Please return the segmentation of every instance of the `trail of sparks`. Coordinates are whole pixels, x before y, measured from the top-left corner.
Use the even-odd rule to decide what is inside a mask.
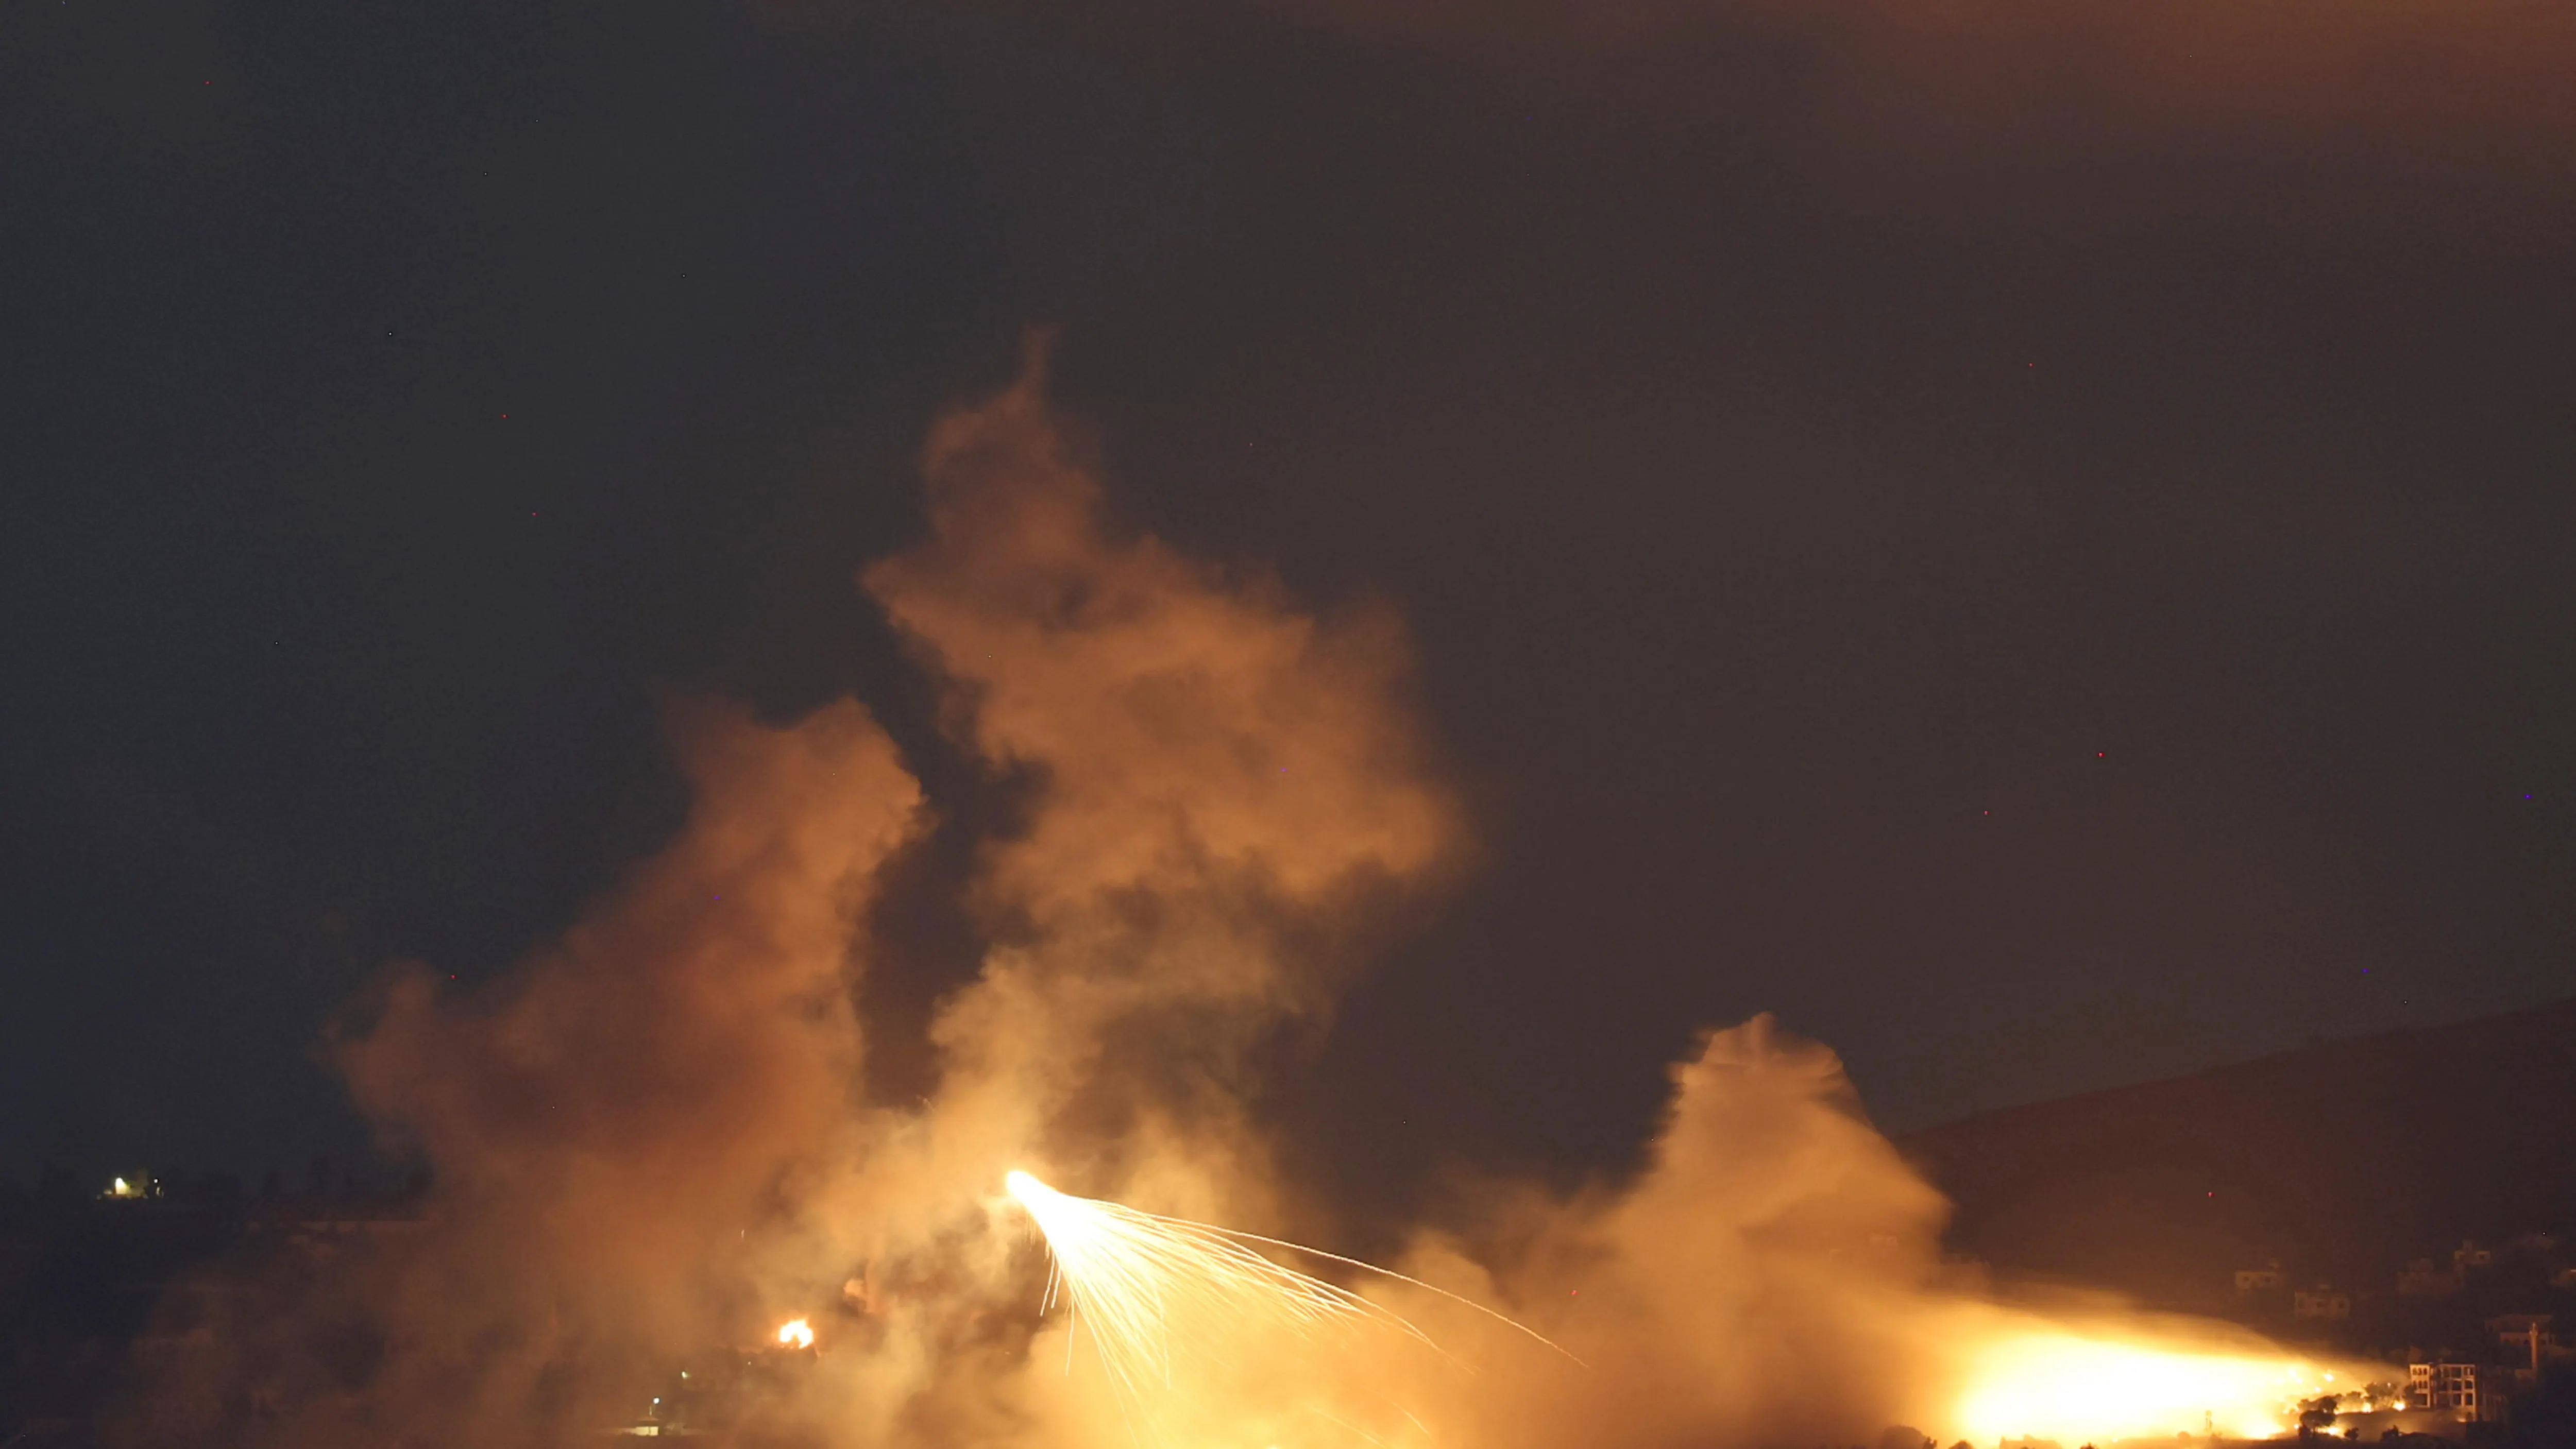
[[[1334,1331],[1374,1324],[1440,1352],[1428,1334],[1400,1315],[1341,1287],[1282,1265],[1247,1246],[1256,1243],[1337,1262],[1415,1286],[1466,1305],[1563,1354],[1555,1344],[1506,1316],[1407,1275],[1298,1244],[1060,1193],[1026,1172],[1010,1172],[1005,1184],[1045,1237],[1053,1262],[1044,1307],[1063,1301],[1088,1329],[1122,1408],[1132,1413],[1149,1389],[1172,1390],[1176,1357],[1223,1353],[1228,1339],[1241,1344],[1270,1331],[1310,1343]]]

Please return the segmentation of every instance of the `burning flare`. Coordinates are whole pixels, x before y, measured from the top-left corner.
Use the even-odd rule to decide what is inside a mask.
[[[1172,1391],[1193,1360],[1218,1368],[1257,1344],[1281,1342],[1311,1346],[1333,1334],[1375,1326],[1438,1352],[1429,1336],[1409,1320],[1346,1289],[1278,1264],[1246,1245],[1256,1243],[1345,1264],[1440,1295],[1509,1325],[1552,1349],[1557,1345],[1505,1316],[1401,1273],[1294,1243],[1135,1210],[1113,1202],[1065,1195],[1024,1171],[1012,1171],[1004,1182],[1046,1241],[1053,1262],[1044,1307],[1062,1300],[1091,1336],[1122,1409],[1133,1418],[1149,1390]]]
[[[785,1323],[777,1330],[776,1339],[779,1344],[794,1349],[807,1349],[812,1347],[815,1341],[815,1334],[807,1318],[796,1318]]]
[[[1335,1285],[1274,1263],[1215,1227],[1145,1213],[1111,1202],[1067,1196],[1023,1171],[1006,1177],[1006,1187],[1035,1223],[1049,1248],[1053,1265],[1044,1306],[1063,1300],[1089,1331],[1116,1390],[1130,1405],[1144,1388],[1173,1386],[1175,1356],[1224,1351],[1227,1339],[1275,1326],[1302,1338],[1340,1327],[1375,1321],[1421,1343],[1429,1338],[1407,1320]]]

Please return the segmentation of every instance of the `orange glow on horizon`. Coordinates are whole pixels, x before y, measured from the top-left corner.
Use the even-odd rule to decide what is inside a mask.
[[[2232,1438],[2268,1438],[2296,1428],[2300,1401],[2335,1392],[2340,1375],[2320,1363],[2248,1349],[2237,1351],[2093,1335],[2072,1329],[2038,1328],[2001,1334],[1968,1352],[1952,1430],[1974,1441],[2027,1438],[2091,1442],[2214,1432]]]

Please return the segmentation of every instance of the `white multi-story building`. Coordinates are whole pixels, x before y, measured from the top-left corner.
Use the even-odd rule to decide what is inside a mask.
[[[2488,1392],[2488,1371],[2474,1363],[2447,1361],[2409,1365],[2408,1408],[2457,1411],[2464,1420],[2481,1421],[2500,1410],[2499,1395]]]

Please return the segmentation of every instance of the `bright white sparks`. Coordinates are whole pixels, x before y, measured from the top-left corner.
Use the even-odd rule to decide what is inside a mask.
[[[1013,1171],[1005,1184],[1043,1234],[1054,1262],[1045,1307],[1064,1301],[1091,1335],[1118,1396],[1132,1404],[1145,1390],[1172,1388],[1176,1356],[1222,1351],[1222,1341],[1278,1328],[1307,1339],[1324,1330],[1375,1321],[1427,1345],[1430,1340],[1408,1321],[1338,1286],[1274,1263],[1215,1227],[1140,1212],[1115,1203],[1064,1195],[1025,1172]]]
[[[1375,1325],[1436,1350],[1428,1336],[1402,1316],[1335,1285],[1275,1263],[1246,1245],[1259,1243],[1359,1267],[1455,1299],[1454,1295],[1385,1269],[1287,1242],[1138,1211],[1112,1202],[1064,1195],[1023,1171],[1008,1173],[1005,1185],[1043,1234],[1054,1262],[1044,1307],[1063,1301],[1092,1337],[1118,1399],[1132,1411],[1150,1393],[1174,1389],[1177,1368],[1193,1356],[1220,1359],[1242,1345],[1287,1338],[1309,1342],[1335,1332]],[[1500,1320],[1534,1338],[1539,1336],[1506,1318]]]

